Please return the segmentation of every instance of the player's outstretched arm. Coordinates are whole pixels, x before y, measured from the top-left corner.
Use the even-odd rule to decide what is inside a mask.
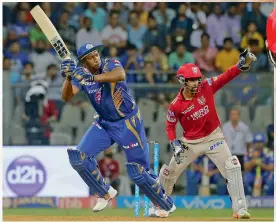
[[[237,76],[243,71],[248,71],[250,68],[253,62],[254,62],[257,60],[256,56],[247,49],[239,55],[239,62],[235,65],[229,68],[228,70],[221,74],[212,78],[207,80],[209,84],[212,88],[213,92],[214,93],[225,85]]]

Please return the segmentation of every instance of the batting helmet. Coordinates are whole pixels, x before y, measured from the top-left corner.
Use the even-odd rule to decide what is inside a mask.
[[[177,78],[181,85],[183,85],[185,89],[189,91],[188,86],[187,88],[187,83],[186,79],[199,79],[199,85],[198,85],[196,93],[200,91],[202,80],[203,76],[200,70],[196,65],[191,63],[189,63],[182,65],[178,70],[177,74]]]
[[[266,44],[268,54],[271,61],[274,65],[275,67],[276,65],[276,9],[274,9],[267,19],[266,30],[267,37]]]
[[[99,45],[95,46],[91,43],[87,43],[83,45],[77,50],[77,58],[79,62],[85,57],[89,54],[95,50],[96,50],[100,53],[103,49],[104,45]]]

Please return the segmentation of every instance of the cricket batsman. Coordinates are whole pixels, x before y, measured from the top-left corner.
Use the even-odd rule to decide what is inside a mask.
[[[225,72],[218,76],[206,79],[202,81],[203,75],[196,65],[189,63],[180,67],[177,73],[177,78],[181,85],[180,91],[174,100],[170,104],[167,115],[166,130],[168,138],[174,154],[168,166],[164,164],[160,170],[159,179],[165,190],[167,195],[171,195],[175,183],[180,175],[188,166],[192,162],[199,156],[203,154],[207,155],[215,164],[227,182],[227,188],[232,201],[233,215],[234,218],[245,219],[250,218],[247,208],[244,192],[240,163],[236,156],[232,156],[224,138],[220,125],[220,121],[215,107],[214,94],[220,89],[243,71],[249,70],[252,62],[256,61],[256,56],[248,51],[250,50],[246,50],[240,54],[238,64],[230,68]],[[176,125],[179,120],[183,130],[183,136],[179,139],[176,138]],[[152,214],[152,207],[149,212]]]
[[[108,148],[115,143],[122,147],[126,156],[126,166],[129,178],[149,197],[153,204],[162,210],[162,217],[166,217],[175,210],[175,206],[170,197],[166,196],[165,191],[158,181],[158,179],[150,168],[147,146],[147,142],[142,118],[138,108],[125,82],[126,75],[122,66],[119,61],[101,57],[100,53],[104,45],[93,46],[93,43],[86,43],[79,48],[77,52],[78,65],[74,60],[66,60],[61,63],[61,74],[65,79],[62,88],[62,98],[65,102],[69,100],[80,91],[85,92],[94,108],[99,116],[93,123],[87,131],[75,149],[67,149],[70,163],[84,181],[98,197],[97,202],[92,211],[98,212],[104,209],[110,200],[116,196],[117,192],[111,185],[105,182],[99,170],[95,157],[101,152]]]

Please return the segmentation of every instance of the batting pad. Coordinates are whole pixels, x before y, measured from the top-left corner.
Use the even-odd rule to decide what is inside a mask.
[[[102,176],[97,166],[95,161],[91,160],[83,153],[78,150],[74,149],[67,149],[68,154],[71,166],[75,169],[84,181],[91,189],[96,195],[107,200],[111,197],[110,196],[107,189],[106,190],[106,185]]]
[[[170,197],[167,197],[163,188],[158,182],[158,181],[151,176],[145,169],[144,167],[139,164],[135,163],[126,163],[126,166],[128,174],[131,179],[146,195],[152,202],[155,206],[159,206],[162,209],[168,211],[172,208],[173,204],[173,202]]]
[[[164,164],[160,170],[159,177],[160,184],[164,187],[165,190],[167,195],[171,195],[171,194],[173,190],[174,185],[176,182],[176,178],[174,169],[171,168],[165,164]]]
[[[228,191],[232,201],[232,206],[234,213],[241,209],[247,208],[244,191],[244,188],[242,179],[241,166],[237,157],[235,156],[231,156],[226,160],[225,165],[225,174],[227,181],[227,185]]]

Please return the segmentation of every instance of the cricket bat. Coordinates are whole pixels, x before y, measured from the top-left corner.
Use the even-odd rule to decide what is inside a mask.
[[[44,12],[39,5],[36,5],[30,12],[34,19],[53,47],[57,53],[61,60],[71,59],[70,58],[70,53],[67,47],[53,24],[48,17]]]

